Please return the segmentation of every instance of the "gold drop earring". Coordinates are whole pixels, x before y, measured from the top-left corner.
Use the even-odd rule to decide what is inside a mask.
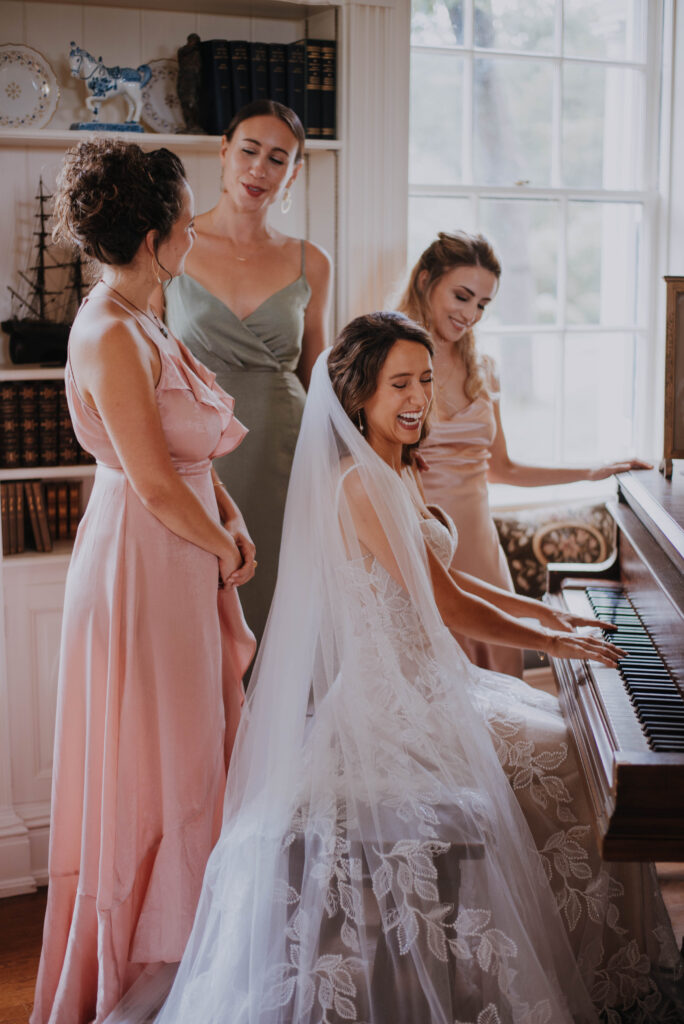
[[[358,410],[358,428],[360,433],[364,435],[364,426],[362,414],[362,410]]]
[[[281,211],[283,215],[287,214],[291,208],[292,204],[292,199],[291,194],[289,188],[286,188],[283,193],[281,204]]]

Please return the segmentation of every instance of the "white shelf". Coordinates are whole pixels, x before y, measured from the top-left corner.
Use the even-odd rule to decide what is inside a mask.
[[[197,13],[268,18],[299,21],[315,14],[330,11],[330,3],[326,0],[322,3],[298,2],[298,0],[196,0],[192,5],[186,0],[70,0],[70,2],[82,6],[97,7],[99,6],[186,12],[190,9],[193,13]],[[64,0],[43,0],[48,3],[60,3]]]
[[[47,467],[41,466],[10,468],[0,468],[0,481],[39,479],[41,480],[90,477],[95,475],[96,465],[89,463]]]
[[[51,552],[41,552],[31,549],[27,549],[22,553],[11,555],[4,555],[2,559],[5,569],[9,567],[19,568],[23,565],[35,563],[36,559],[40,559],[42,564],[48,562],[69,563],[73,548],[73,540],[63,540],[54,542]]]
[[[53,130],[49,129],[0,129],[0,146],[27,148],[47,148],[62,149],[83,139],[104,136],[137,143],[142,149],[166,147],[176,150],[191,150],[195,152],[218,152],[220,145],[220,135],[169,134],[150,132],[95,132],[87,130]],[[308,139],[305,145],[305,153],[335,151],[341,149],[341,141],[336,139]]]
[[[0,381],[13,380],[64,380],[64,366],[41,366],[37,364],[16,364],[12,366],[0,366]]]

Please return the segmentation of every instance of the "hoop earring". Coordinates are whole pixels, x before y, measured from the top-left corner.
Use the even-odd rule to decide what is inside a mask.
[[[286,188],[283,194],[281,202],[281,211],[283,215],[287,214],[291,208],[292,204],[292,199],[291,194],[289,188]]]
[[[358,428],[360,433],[364,435],[364,430],[365,430],[362,416],[362,412],[360,409],[358,412]]]

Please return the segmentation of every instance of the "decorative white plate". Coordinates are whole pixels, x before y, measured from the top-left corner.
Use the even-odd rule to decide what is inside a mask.
[[[0,49],[0,126],[11,128],[21,127],[40,128],[47,124],[55,111],[60,95],[56,77],[49,63],[38,51],[22,44],[1,44]]]
[[[177,91],[178,62],[174,59],[161,58],[147,61],[151,71],[151,78],[142,91],[143,104],[141,116],[148,126],[158,132],[171,134],[184,128],[184,119]]]

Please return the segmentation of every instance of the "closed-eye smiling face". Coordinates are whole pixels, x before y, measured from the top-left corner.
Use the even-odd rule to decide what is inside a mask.
[[[496,294],[498,283],[496,276],[490,271],[480,266],[460,266],[446,272],[434,285],[428,297],[428,302],[431,332],[444,341],[449,342],[458,341],[466,331],[477,323]]]
[[[392,346],[379,373],[375,392],[363,405],[367,441],[383,457],[390,456],[403,446],[416,443],[420,438],[422,429],[432,398],[433,386],[432,364],[429,350],[421,344],[400,338]]]
[[[271,205],[294,180],[301,164],[294,165],[298,146],[297,140],[287,125],[277,117],[270,115],[259,115],[245,120],[238,125],[230,141],[223,137],[221,149],[222,185],[241,209],[254,210]]]

